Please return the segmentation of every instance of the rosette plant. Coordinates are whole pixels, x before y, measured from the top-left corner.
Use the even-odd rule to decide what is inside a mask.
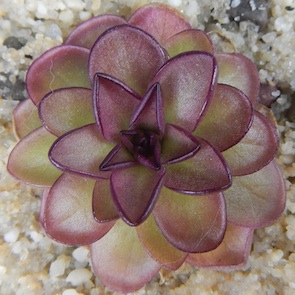
[[[155,276],[162,267],[174,270],[180,267],[185,261],[195,266],[217,268],[232,268],[243,264],[249,255],[253,230],[273,223],[282,213],[285,203],[284,182],[274,158],[278,147],[278,138],[270,111],[258,103],[260,83],[256,67],[250,60],[239,54],[216,53],[209,38],[204,32],[195,29],[176,11],[161,4],[150,4],[137,9],[128,21],[113,15],[102,15],[86,21],[74,29],[63,45],[50,49],[32,63],[28,71],[26,81],[29,98],[18,105],[14,112],[15,131],[20,140],[11,153],[8,163],[8,169],[12,175],[26,183],[44,187],[40,217],[41,224],[52,239],[68,245],[90,245],[92,269],[104,284],[113,290],[128,292],[138,289]]]

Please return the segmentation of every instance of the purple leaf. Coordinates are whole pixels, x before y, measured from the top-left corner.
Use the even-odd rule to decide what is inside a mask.
[[[279,141],[275,128],[270,121],[257,111],[254,111],[254,120],[248,132],[245,136],[239,143],[227,150],[222,153],[230,169],[232,175],[236,176],[250,174],[260,169],[269,163],[275,156],[277,152]]]
[[[95,117],[97,122],[101,127],[102,133],[106,140],[113,141],[118,141],[120,131],[128,128],[132,114],[133,114],[140,102],[140,97],[134,93],[131,89],[116,79],[108,75],[100,74],[95,74],[93,94],[93,102]]]
[[[89,53],[88,49],[70,45],[61,45],[53,48],[47,51],[32,63],[28,71],[26,80],[28,93],[34,103],[38,104],[45,95],[52,92],[57,89],[61,88],[76,87],[83,87],[88,88],[90,87],[87,74],[87,69]]]
[[[86,176],[98,178],[108,178],[111,174],[107,171],[100,171],[99,167],[102,161],[112,148],[112,144],[106,142],[101,133],[98,126],[95,124],[90,124],[70,132],[59,138],[53,145],[49,153],[50,160],[54,165],[64,171]]]
[[[226,150],[240,141],[248,131],[252,122],[253,116],[253,112],[252,105],[247,97],[239,90],[228,85],[221,84],[217,84],[212,100],[200,122],[193,133],[195,135],[201,137],[209,142],[220,151]]]
[[[111,179],[112,196],[119,215],[121,216],[126,223],[132,226],[138,225],[146,219],[151,212],[154,206],[161,189],[165,172],[163,168],[157,171],[153,170],[141,165],[137,165],[125,169],[115,170],[112,172]]]
[[[96,73],[105,73],[116,78],[141,95],[145,93],[148,85],[151,80],[160,67],[163,65],[166,59],[166,54],[159,44],[149,35],[140,29],[127,25],[122,25],[110,29],[100,36],[92,48],[89,60],[89,78],[92,82]]]
[[[39,112],[43,125],[52,133],[57,136],[60,136],[72,130],[95,122],[92,107],[92,97],[91,90],[86,88],[79,88],[74,87],[70,88],[65,88],[59,89],[45,96],[41,101],[39,105]]]
[[[135,228],[131,228],[121,221],[117,221],[114,227],[101,239],[90,246],[91,254],[91,262],[94,272],[104,285],[114,291],[125,293],[132,292],[142,287],[156,275],[162,266],[152,259],[144,250],[137,236]]]
[[[227,205],[228,221],[229,221],[238,225],[250,227],[264,227],[269,225],[279,218],[285,207],[285,187],[283,178],[276,162],[274,160],[260,170],[252,174],[233,177],[233,185],[227,190],[224,193]]]
[[[161,68],[152,81],[150,85],[158,82],[161,86],[164,109],[164,114],[166,123],[174,124],[190,131],[194,130],[199,119],[211,98],[216,77],[216,65],[214,57],[210,53],[196,52],[188,52],[190,53],[185,53],[171,59]]]
[[[84,47],[91,49],[91,48],[99,36],[108,29],[117,25],[126,24],[125,20],[115,15],[98,15],[100,16],[93,17],[86,21],[82,23],[73,30],[64,43],[67,44],[74,45]]]
[[[167,6],[160,4],[155,3],[146,5],[136,10],[129,20],[129,24],[134,25],[140,28],[153,36],[162,44],[169,38],[174,35],[184,30],[191,29],[191,26],[183,17],[178,11]]]
[[[170,165],[166,165],[166,176],[164,185],[173,190],[187,194],[202,194],[227,189],[231,184],[231,176],[224,160],[220,153],[216,150],[204,140],[198,137],[197,139],[201,146],[193,156],[183,161]]]
[[[192,196],[186,195],[164,188],[163,188],[153,212],[155,220],[166,239],[175,247],[185,252],[193,253],[206,252],[215,249],[221,242],[223,238],[226,226],[226,209],[223,194],[219,192],[198,196]]]
[[[95,181],[88,178],[79,177],[69,174],[63,174],[51,188],[45,200],[44,227],[48,235],[55,240],[70,245],[87,245],[96,241],[106,234],[112,227],[114,223],[112,222],[101,224],[94,220],[92,212],[92,194],[94,187]]]

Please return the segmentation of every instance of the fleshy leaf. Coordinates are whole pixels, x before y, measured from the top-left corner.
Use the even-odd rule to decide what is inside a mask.
[[[26,99],[18,104],[15,108],[13,112],[13,117],[14,129],[17,136],[21,139],[23,138],[35,129],[36,129],[42,126],[42,124],[39,118],[38,109],[32,101],[31,99]]]
[[[191,253],[207,252],[216,248],[221,242],[223,238],[226,226],[226,209],[223,194],[219,192],[198,196],[190,196],[178,193],[167,188],[163,188],[153,212],[155,220],[166,239],[174,246],[183,251]]]
[[[247,260],[249,256],[251,248],[253,232],[253,229],[246,227],[238,226],[228,222],[224,238],[221,244],[215,249],[211,251],[204,253],[191,254],[187,257],[186,261],[194,266],[201,267],[206,267],[216,269],[233,269],[238,267],[244,264]]]
[[[205,141],[198,137],[197,139],[201,146],[193,156],[183,161],[173,164],[165,166],[167,171],[164,185],[176,191],[187,194],[202,194],[225,189],[231,185],[231,176],[224,160],[220,153]]]
[[[249,129],[253,118],[253,112],[252,105],[247,97],[238,89],[225,84],[217,84],[212,100],[200,122],[193,133],[194,135],[199,136],[206,140],[220,151],[225,150],[238,143],[242,139]]]
[[[116,78],[141,95],[144,94],[150,81],[158,70],[164,63],[166,59],[166,54],[158,43],[149,35],[138,28],[127,25],[122,25],[110,29],[100,36],[92,48],[89,60],[89,79],[92,81],[96,73],[105,73]]]
[[[32,100],[37,105],[45,95],[59,88],[78,87],[83,87],[88,88],[90,87],[87,74],[87,69],[89,53],[89,50],[85,48],[69,45],[62,45],[53,48],[47,51],[32,63],[28,71],[26,80],[27,86],[27,90]]]
[[[248,132],[245,136],[239,143],[227,150],[222,153],[231,171],[231,174],[236,176],[241,175],[250,174],[260,169],[269,163],[274,157],[277,151],[279,142],[277,133],[274,127],[271,122],[258,112],[254,110],[254,120]]]
[[[136,10],[136,11],[131,17],[128,22],[132,25],[139,27],[143,30],[150,34],[154,37],[162,44],[169,38],[174,35],[184,30],[191,29],[191,25],[186,21],[180,13],[176,10],[164,5],[155,3],[153,4],[146,5]]]
[[[110,76],[102,74],[95,74],[93,96],[93,103],[96,120],[101,127],[102,133],[106,140],[113,141],[119,141],[119,133],[121,130],[128,129],[131,117],[139,104],[140,103],[139,98],[131,89],[116,79]]]
[[[152,214],[151,214],[145,222],[136,227],[138,235],[144,247],[151,257],[166,267],[175,270],[179,268],[182,264],[187,256],[187,253],[181,251],[170,244],[162,234],[157,225]]]
[[[137,236],[135,229],[128,226],[121,221],[117,221],[114,227],[101,239],[91,245],[91,259],[93,270],[96,275],[102,282],[105,285],[112,290],[124,293],[132,292],[142,287],[155,276],[162,266],[152,259],[144,250]]]
[[[108,29],[112,27],[117,25],[126,24],[125,20],[115,15],[99,15],[88,20],[82,23],[73,30],[64,43],[67,44],[74,45],[84,47],[91,49],[91,48],[99,36]]]
[[[90,179],[65,173],[57,180],[50,190],[45,201],[44,226],[47,234],[52,238],[62,243],[70,245],[87,245],[96,241],[106,234],[110,230],[114,223],[112,222],[101,224],[95,221],[92,212],[92,192],[94,187],[95,181]]]
[[[131,123],[130,123],[132,130],[137,128],[151,131],[160,134],[164,133],[165,126],[162,97],[161,94],[160,86],[157,82],[156,84],[152,85],[144,97],[131,119]]]
[[[132,166],[137,163],[132,155],[125,147],[120,144],[119,144],[114,147],[102,162],[100,166],[100,170],[105,171],[116,169],[120,169]]]
[[[161,163],[166,164],[171,164],[179,162],[194,156],[194,155],[200,147],[200,145],[195,137],[189,133],[179,127],[169,124],[167,124],[165,128],[165,133],[162,140],[161,151]]]
[[[273,161],[260,170],[254,173],[249,175],[233,177],[233,184],[229,189],[224,192],[227,205],[228,221],[232,222],[238,225],[250,227],[264,227],[269,225],[275,221],[281,214],[285,207],[285,185],[281,173],[274,159]]]
[[[228,54],[216,54],[215,56],[217,60],[219,70],[218,83],[228,84],[241,90],[250,100],[253,103],[257,101],[259,94],[260,81],[258,71],[254,63],[242,54],[232,53]]]
[[[134,226],[139,224],[145,220],[151,212],[161,189],[165,172],[163,168],[157,171],[153,170],[141,165],[137,165],[125,169],[112,171],[111,180],[112,196],[116,207],[119,214],[127,224]]]
[[[216,76],[216,66],[214,57],[210,53],[196,52],[189,52],[177,56],[169,60],[159,71],[151,83],[151,85],[157,82],[161,85],[161,89],[164,107],[165,122],[168,123],[174,124],[190,131],[194,130],[198,121],[209,101],[212,95]]]
[[[39,105],[39,113],[44,126],[51,132],[57,136],[60,136],[72,130],[95,122],[92,107],[92,93],[90,89],[73,87],[71,88],[65,88],[59,89],[45,96],[41,101]]]
[[[40,127],[27,135],[16,145],[10,155],[8,162],[7,169],[13,176],[26,183],[39,186],[51,186],[60,175],[63,173],[51,164],[48,157],[48,151],[56,139],[56,137],[49,132],[44,127]]]
[[[171,58],[181,53],[192,51],[202,51],[207,52],[213,54],[213,49],[211,41],[207,35],[207,34],[200,30],[194,29],[186,30],[174,35],[163,43],[163,47],[167,50],[168,53]]]
[[[52,163],[63,171],[71,172],[90,177],[108,178],[110,174],[108,171],[100,171],[99,167],[102,161],[112,148],[111,144],[105,141],[97,125],[95,124],[90,124],[70,132],[59,138],[53,145],[49,153],[49,156]]]
[[[111,220],[116,219],[119,217],[117,213],[117,211],[114,205],[111,194],[110,182],[108,178],[108,180],[102,179],[98,179],[95,184],[93,192],[93,196],[92,205],[94,217],[98,222],[106,222]]]

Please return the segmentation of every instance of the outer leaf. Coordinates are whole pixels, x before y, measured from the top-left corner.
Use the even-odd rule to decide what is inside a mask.
[[[87,245],[96,241],[106,234],[110,230],[114,223],[112,222],[101,224],[98,223],[94,220],[92,212],[92,193],[95,181],[93,180],[69,174],[63,174],[51,188],[46,198],[45,203],[44,226],[47,234],[54,239],[62,243],[70,245]]]
[[[231,176],[224,160],[220,154],[210,145],[205,141],[200,138],[197,139],[201,146],[192,157],[184,161],[165,166],[167,171],[164,185],[176,191],[187,194],[202,194],[225,189],[231,185]]]
[[[253,118],[253,112],[252,105],[247,97],[239,90],[228,85],[218,84],[216,87],[213,98],[207,110],[193,134],[202,137],[220,151],[225,150],[238,143],[242,139],[249,129]]]
[[[65,44],[69,44],[84,47],[91,49],[91,48],[99,36],[108,29],[117,25],[126,24],[125,20],[115,15],[101,15],[92,18],[82,23],[73,30],[65,42]]]
[[[136,230],[128,226],[121,221],[118,221],[109,233],[104,237],[95,243],[91,245],[91,258],[93,270],[102,283],[112,290],[125,293],[134,291],[142,287],[155,276],[160,269],[161,265],[154,261],[144,250],[136,234]]]
[[[99,170],[99,166],[112,147],[102,136],[98,127],[96,124],[91,124],[72,131],[59,138],[53,145],[49,152],[49,156],[52,163],[57,167],[64,171],[76,173],[85,176],[103,178],[108,178],[110,174],[109,172]]]
[[[233,269],[238,267],[244,264],[247,260],[249,256],[251,248],[253,233],[253,229],[245,227],[239,226],[229,223],[228,222],[224,238],[221,244],[215,249],[209,252],[195,254],[191,254],[187,257],[186,261],[191,264],[198,267],[206,267],[216,269]]]
[[[132,90],[121,82],[108,75],[100,74],[95,74],[94,82],[93,99],[94,110],[97,123],[101,126],[102,133],[106,140],[115,141],[119,141],[119,132],[122,130],[128,129],[131,117],[139,104],[140,97],[135,94]]]
[[[169,38],[175,34],[187,29],[191,29],[191,26],[183,17],[178,11],[167,6],[160,4],[153,3],[153,4],[146,5],[136,10],[129,20],[129,24],[139,27],[154,37],[162,44]]]
[[[148,85],[152,78],[158,70],[164,63],[166,59],[165,53],[159,44],[149,35],[140,29],[127,25],[122,25],[113,28],[102,34],[92,48],[89,61],[89,78],[92,82],[96,73],[105,73],[118,79],[127,85],[142,96],[145,92]]]
[[[111,190],[109,178],[108,180],[102,179],[98,179],[95,184],[93,192],[92,207],[95,220],[99,222],[105,222],[116,219],[119,217],[117,213],[117,211],[114,205],[111,194]]]
[[[71,88],[63,88],[48,94],[41,101],[39,105],[39,109],[40,117],[42,121],[44,126],[51,132],[57,136],[60,136],[72,130],[94,122],[94,117],[92,109],[92,97],[91,90],[86,88],[78,88],[75,87]]]
[[[27,82],[27,90],[32,100],[37,105],[46,94],[60,88],[77,87],[84,87],[88,88],[90,87],[87,74],[87,70],[89,51],[87,49],[70,45],[62,45],[53,48],[47,51],[37,59],[33,63],[28,70],[26,82]]]
[[[231,54],[216,54],[215,56],[217,60],[219,70],[218,83],[228,84],[237,88],[241,90],[250,100],[253,103],[257,101],[259,95],[259,91],[260,83],[258,71],[254,63],[243,55],[230,53]]]
[[[29,134],[16,145],[10,155],[7,166],[8,171],[15,177],[24,182],[32,185],[43,186],[51,186],[57,178],[61,175],[61,171],[59,170],[51,164],[48,158],[48,152],[51,146],[56,139],[56,137],[50,133],[44,128],[40,127]]]
[[[263,227],[272,224],[281,214],[285,207],[285,187],[283,179],[279,169],[275,161],[273,161],[260,170],[252,174],[244,176],[238,176],[233,178],[233,185],[224,193],[226,199],[228,214],[228,221],[232,222],[238,225],[250,227]]]
[[[141,224],[137,227],[136,227],[139,238],[147,252],[151,255],[152,258],[168,268],[175,270],[179,268],[187,257],[187,253],[181,251],[173,246],[165,239],[157,225],[152,214],[146,219],[146,221]]]
[[[196,138],[187,132],[183,129],[173,125],[167,124],[165,129],[165,133],[162,140],[161,153],[161,163],[166,164],[171,164],[183,161],[194,156],[199,149],[200,145]]]
[[[112,196],[119,215],[123,218],[126,223],[133,226],[139,224],[145,220],[151,212],[154,206],[161,189],[165,172],[163,168],[158,172],[141,165],[137,165],[125,169],[112,171],[111,182]]]
[[[201,52],[189,52],[178,56],[169,60],[159,71],[151,83],[151,85],[157,82],[159,82],[161,86],[164,108],[165,121],[168,123],[174,124],[190,131],[194,130],[199,119],[211,98],[216,76],[216,66],[214,57],[210,54]]]
[[[236,145],[227,150],[222,153],[227,163],[230,168],[232,175],[236,176],[241,175],[250,174],[260,169],[269,163],[274,157],[277,151],[279,142],[278,136],[274,127],[269,120],[264,117],[263,115],[256,111],[254,111],[254,120],[248,132],[242,140]]]
[[[207,34],[200,30],[192,29],[190,30],[186,30],[174,35],[164,42],[163,46],[167,51],[170,57],[173,57],[181,53],[192,51],[202,51],[207,52],[213,54],[213,47],[211,41],[207,35]]]
[[[224,198],[222,193],[216,193],[199,196],[190,196],[181,194],[166,188],[163,188],[154,210],[154,214],[155,220],[166,239],[174,246],[183,251],[193,253],[206,252],[215,249],[221,242],[223,238],[226,226],[226,210]]]
[[[133,115],[131,119],[131,123],[130,124],[132,129],[137,129],[137,128],[151,131],[160,134],[164,133],[165,125],[162,97],[160,87],[161,86],[157,83],[150,87],[140,104]]]
[[[38,109],[32,101],[31,99],[26,99],[18,104],[15,108],[13,112],[13,117],[14,129],[17,136],[21,139],[25,137],[27,135],[32,131],[42,126],[42,124],[39,118],[38,111]]]

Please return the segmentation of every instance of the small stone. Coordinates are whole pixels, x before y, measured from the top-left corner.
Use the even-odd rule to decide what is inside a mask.
[[[73,252],[73,257],[79,262],[84,263],[82,262],[86,262],[88,261],[88,257],[89,251],[86,247],[80,247],[76,249]]]
[[[49,272],[52,277],[58,277],[63,275],[65,271],[65,263],[62,259],[58,259],[51,263]]]
[[[17,228],[14,228],[12,229],[4,235],[4,238],[5,242],[10,243],[15,243],[17,240],[19,236],[20,232],[21,231]]]
[[[25,45],[27,41],[23,38],[19,38],[12,36],[7,37],[2,44],[8,48],[13,48],[17,50],[21,48]]]
[[[81,269],[76,269],[70,272],[66,279],[66,282],[68,282],[72,284],[74,286],[78,286],[89,281],[91,279],[92,275],[91,271],[88,271],[90,270],[83,268],[79,268]]]
[[[62,295],[82,295],[82,293],[78,293],[75,289],[67,289],[63,291]]]

